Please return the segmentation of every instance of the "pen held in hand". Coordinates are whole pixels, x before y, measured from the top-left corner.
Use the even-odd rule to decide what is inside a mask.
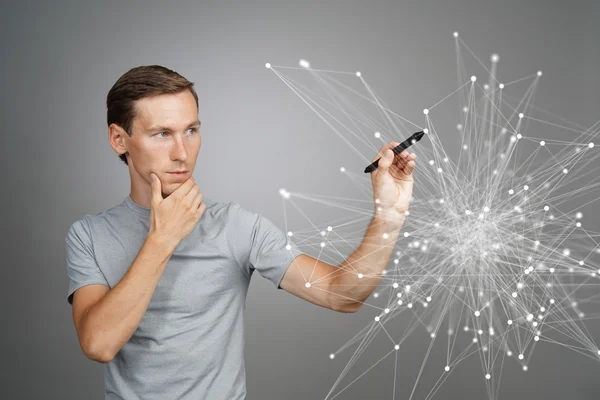
[[[423,130],[415,133],[403,142],[391,150],[394,152],[395,156],[401,153],[401,152],[409,147],[413,144],[421,140],[427,130]],[[369,173],[377,169],[378,163],[381,158],[379,158],[365,168],[364,172]]]

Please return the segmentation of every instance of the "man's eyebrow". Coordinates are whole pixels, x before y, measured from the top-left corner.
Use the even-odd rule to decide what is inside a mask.
[[[173,130],[169,127],[159,126],[155,126],[150,128],[149,127],[146,131],[148,132],[161,131],[169,131]],[[199,119],[188,124],[187,127],[199,126],[201,123],[201,121]]]

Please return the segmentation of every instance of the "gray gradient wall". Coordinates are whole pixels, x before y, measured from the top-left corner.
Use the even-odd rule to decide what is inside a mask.
[[[284,226],[279,189],[336,195],[330,188],[340,164],[362,164],[263,64],[293,65],[302,57],[325,69],[361,70],[393,109],[414,117],[426,105],[450,92],[456,81],[452,32],[457,29],[472,49],[486,59],[493,51],[500,54],[503,67],[523,76],[541,68],[545,73],[535,104],[587,127],[599,119],[600,4],[596,1],[414,1],[365,2],[343,1],[287,2],[160,2],[14,2],[0,6],[2,101],[2,197],[2,379],[0,399],[103,399],[102,365],[86,359],[79,347],[66,295],[67,283],[63,240],[69,225],[86,214],[95,214],[120,202],[129,192],[128,171],[108,145],[104,103],[107,91],[122,73],[139,64],[164,64],[195,82],[200,99],[203,143],[194,175],[204,194],[221,201],[236,201]],[[255,274],[247,302],[247,386],[249,399],[323,399],[346,364],[344,358],[329,360],[328,355],[372,319],[370,313],[337,314],[297,299]],[[506,370],[500,395],[507,399],[600,399],[600,364],[559,346],[538,347],[527,374]],[[339,399],[392,398],[393,359],[388,359],[386,367],[366,376],[341,395]],[[470,370],[455,373],[438,394],[443,399],[477,399],[486,397],[477,359]],[[414,350],[403,351],[397,385],[411,387],[423,357],[429,338],[416,336]],[[363,371],[371,366],[366,358],[353,367]],[[592,335],[600,342],[597,323]]]

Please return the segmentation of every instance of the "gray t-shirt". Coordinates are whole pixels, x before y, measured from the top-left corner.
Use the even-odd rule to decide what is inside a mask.
[[[206,209],[192,232],[178,244],[167,264],[141,322],[130,339],[109,363],[104,364],[105,399],[161,399],[244,399],[246,395],[244,353],[245,334],[244,314],[246,297],[251,275],[255,269],[278,288],[283,276],[295,257],[303,252],[267,218],[243,208],[235,202],[221,203],[204,196]],[[150,209],[135,203],[128,194],[122,203],[95,215],[86,215],[71,225],[66,236],[67,268],[69,283],[67,300],[71,305],[73,292],[84,285],[103,284],[112,289],[127,271],[143,245],[149,230]]]

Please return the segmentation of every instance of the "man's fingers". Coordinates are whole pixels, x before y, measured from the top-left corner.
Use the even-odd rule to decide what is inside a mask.
[[[388,143],[382,147],[380,149],[377,154],[373,159],[372,161],[374,162],[376,160],[383,157],[384,154],[387,149],[392,149],[394,148],[400,144],[399,142],[390,142]]]

